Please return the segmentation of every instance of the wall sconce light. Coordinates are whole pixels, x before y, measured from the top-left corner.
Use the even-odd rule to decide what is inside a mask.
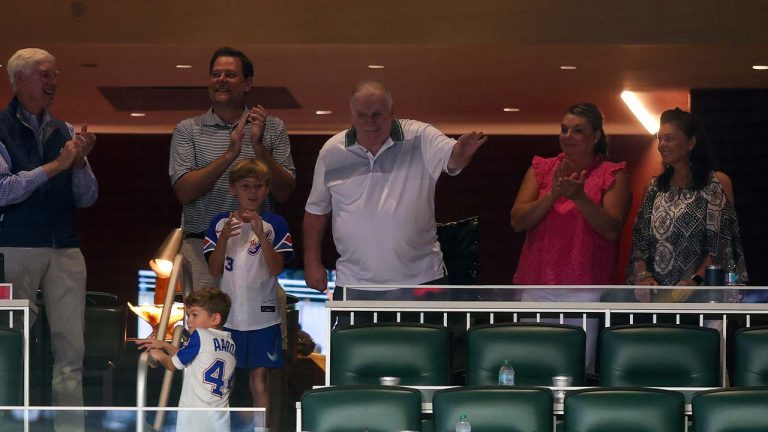
[[[624,91],[620,94],[621,98],[633,114],[644,127],[650,135],[655,135],[658,131],[660,127],[657,114],[655,118],[646,108],[633,91]]]
[[[173,268],[173,262],[176,255],[180,251],[183,240],[183,230],[180,228],[176,228],[168,235],[152,259],[149,263],[152,270],[156,273],[159,278],[168,278],[170,275]]]
[[[130,310],[150,324],[153,329],[153,334],[159,339],[170,339],[174,324],[182,319],[184,315],[183,306],[173,307],[166,325],[167,334],[158,336],[158,327],[162,320],[161,316],[164,309],[164,302],[169,284],[169,278],[174,266],[174,261],[181,248],[183,240],[183,232],[182,228],[176,228],[167,236],[149,263],[151,268],[157,275],[155,291],[155,304],[145,304],[138,306],[134,306],[128,303]]]

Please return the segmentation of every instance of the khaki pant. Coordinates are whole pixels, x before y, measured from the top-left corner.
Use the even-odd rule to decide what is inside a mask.
[[[7,281],[13,284],[13,299],[29,299],[31,303],[30,326],[35,322],[38,312],[35,302],[38,289],[42,290],[46,312],[49,322],[53,359],[52,382],[52,403],[57,406],[83,406],[82,375],[84,351],[84,323],[86,280],[86,270],[84,258],[79,248],[56,249],[52,248],[16,248],[2,247],[0,253],[5,254],[5,267]],[[54,420],[54,424],[56,432],[73,431],[82,431],[84,427],[83,411],[58,411]]]

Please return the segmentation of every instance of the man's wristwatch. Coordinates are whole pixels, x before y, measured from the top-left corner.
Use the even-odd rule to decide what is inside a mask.
[[[702,285],[702,284],[704,281],[703,277],[699,275],[694,273],[694,274],[690,276],[690,280],[691,280],[697,285]]]

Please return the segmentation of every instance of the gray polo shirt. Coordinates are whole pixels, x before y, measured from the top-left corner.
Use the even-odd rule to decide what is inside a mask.
[[[236,124],[227,124],[210,110],[203,115],[183,120],[177,125],[171,142],[169,164],[169,175],[172,184],[189,171],[206,167],[225,152],[230,142],[230,135]],[[229,193],[228,175],[226,174],[218,179],[211,191],[192,202],[183,206],[183,231],[196,233],[205,231],[214,215],[222,211],[235,211],[238,207],[236,198]],[[295,176],[295,170],[290,151],[290,142],[283,122],[279,118],[269,115],[266,120],[263,143],[270,152],[276,163],[286,168]],[[246,123],[241,152],[237,160],[255,157],[250,141],[250,128]],[[272,199],[269,195],[260,210],[269,212],[273,211]]]

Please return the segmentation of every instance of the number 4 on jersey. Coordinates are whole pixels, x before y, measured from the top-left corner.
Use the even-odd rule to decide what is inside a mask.
[[[219,397],[223,396],[223,391],[225,387],[228,392],[231,388],[231,379],[235,376],[233,375],[229,380],[225,381],[224,376],[225,362],[220,359],[216,359],[212,365],[204,371],[204,383],[212,385],[211,389],[211,393]]]

